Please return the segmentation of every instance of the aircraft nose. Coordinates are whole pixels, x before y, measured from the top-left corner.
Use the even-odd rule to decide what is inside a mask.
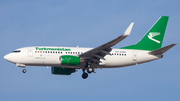
[[[8,59],[8,55],[5,55],[4,58],[6,61]]]
[[[8,61],[10,61],[12,57],[11,54],[8,54],[4,56],[4,59]]]

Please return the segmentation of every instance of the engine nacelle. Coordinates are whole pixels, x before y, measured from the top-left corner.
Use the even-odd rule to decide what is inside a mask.
[[[60,59],[61,65],[79,65],[80,63],[80,57],[76,56],[66,55],[62,55],[64,56],[60,56]]]
[[[52,74],[61,75],[72,75],[70,74],[75,72],[75,69],[69,68],[55,67],[51,67],[51,70]]]

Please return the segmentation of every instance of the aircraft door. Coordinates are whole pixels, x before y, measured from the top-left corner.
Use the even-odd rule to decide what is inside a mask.
[[[33,56],[33,49],[32,48],[28,48],[28,56],[31,57]]]
[[[134,51],[132,53],[132,59],[133,61],[137,61],[137,53],[138,52]]]

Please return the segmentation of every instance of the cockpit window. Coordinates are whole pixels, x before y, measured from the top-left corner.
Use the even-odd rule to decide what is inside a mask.
[[[17,53],[21,52],[21,50],[14,50],[13,53]]]

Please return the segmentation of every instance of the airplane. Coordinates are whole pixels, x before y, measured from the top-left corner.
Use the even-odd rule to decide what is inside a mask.
[[[26,47],[17,49],[10,53],[4,56],[4,59],[10,62],[15,64],[17,67],[21,67],[25,68],[21,71],[24,73],[27,71],[25,67],[28,66],[44,66],[51,67],[51,70],[52,74],[59,75],[71,75],[71,73],[75,73],[77,69],[82,69],[83,73],[81,78],[86,79],[90,73],[95,73],[95,69],[101,68],[115,68],[135,65],[155,60],[162,58],[164,53],[171,48],[177,44],[175,43],[161,48],[169,16],[161,16],[155,23],[148,31],[142,39],[137,43],[133,45],[128,46],[119,48],[111,48],[115,45],[121,41],[129,35],[132,29],[134,22],[131,23],[124,33],[124,34],[118,37],[113,40],[106,43],[98,47],[94,48],[71,47],[62,47],[42,46]]]

